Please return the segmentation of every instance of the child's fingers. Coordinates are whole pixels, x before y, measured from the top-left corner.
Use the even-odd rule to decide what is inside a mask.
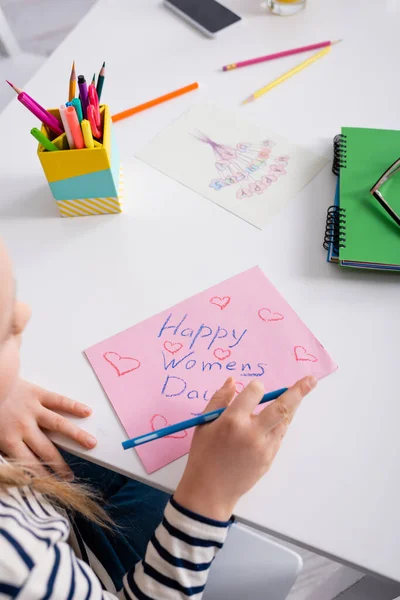
[[[224,408],[228,406],[232,400],[236,392],[235,387],[234,379],[230,376],[225,382],[223,386],[216,392],[208,403],[204,412],[210,412],[216,410],[220,408]]]
[[[281,423],[271,432],[267,436],[266,441],[268,448],[271,464],[280,449],[283,440],[285,436],[288,429],[288,424]]]
[[[259,380],[256,379],[251,381],[235,399],[235,401],[229,406],[228,410],[231,415],[236,414],[248,415],[252,413],[259,403],[265,392],[263,383]]]
[[[41,390],[40,397],[41,404],[45,407],[51,410],[56,410],[81,417],[86,417],[91,414],[92,410],[89,406],[53,392],[48,392],[44,390]]]
[[[276,400],[265,408],[258,416],[258,422],[268,434],[270,432],[281,423],[288,425],[291,421],[298,407],[302,400],[317,384],[315,377],[310,376],[304,378],[299,381]]]
[[[268,439],[270,439],[272,444],[277,443],[279,447],[286,434],[288,429],[289,425],[288,423],[284,423],[282,422],[277,425],[268,435]]]
[[[38,426],[47,430],[59,433],[62,435],[75,441],[86,448],[92,448],[97,444],[97,440],[91,435],[77,426],[68,419],[51,410],[43,408],[37,418]]]
[[[39,428],[36,431],[32,432],[26,437],[25,442],[32,452],[54,471],[58,475],[63,479],[71,481],[74,479],[74,475],[72,471],[66,463],[54,445],[46,435]]]
[[[8,451],[7,452],[8,457],[16,460],[42,477],[49,476],[49,473],[44,466],[43,466],[35,455],[22,440],[17,445],[13,445],[12,450]]]

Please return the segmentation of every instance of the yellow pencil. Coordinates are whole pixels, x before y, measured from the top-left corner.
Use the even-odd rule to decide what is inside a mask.
[[[72,101],[74,97],[75,99],[76,87],[76,78],[75,65],[75,61],[73,61],[69,85],[69,101]]]
[[[286,80],[325,55],[332,49],[330,45],[319,52],[313,55],[309,58],[302,62],[292,69],[273,81],[268,84],[254,93],[249,97],[245,100],[244,100],[242,104],[246,104],[255,100]]]

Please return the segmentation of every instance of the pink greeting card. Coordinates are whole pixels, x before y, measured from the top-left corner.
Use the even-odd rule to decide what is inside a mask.
[[[260,268],[254,267],[188,299],[86,350],[86,354],[129,437],[134,437],[179,421],[190,418],[203,412],[213,393],[232,375],[235,379],[238,394],[253,378],[261,378],[267,391],[289,386],[302,377],[311,374],[320,379],[338,368],[320,343],[264,275]],[[188,452],[194,430],[188,430],[140,446],[136,450],[147,472],[151,473]]]

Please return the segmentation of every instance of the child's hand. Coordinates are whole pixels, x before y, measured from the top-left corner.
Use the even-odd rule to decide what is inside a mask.
[[[222,416],[212,423],[198,427],[195,432],[186,468],[174,497],[182,506],[204,516],[218,520],[225,521],[229,519],[239,498],[254,486],[259,479],[268,471],[277,453],[289,425],[303,397],[310,392],[317,383],[315,377],[307,377],[298,382],[277,400],[269,404],[257,415],[252,414],[264,394],[263,384],[258,380],[253,381],[233,400],[235,393],[234,379],[229,378],[208,404],[206,412],[228,406]]]
[[[73,479],[73,474],[54,445],[44,431],[57,432],[79,443],[86,448],[93,448],[97,443],[95,438],[81,429],[64,417],[53,411],[59,411],[80,417],[86,417],[91,414],[91,409],[87,406],[54,393],[49,392],[25,381],[19,380],[10,397],[0,404],[0,451],[9,457],[23,462],[41,472],[48,475],[46,469],[41,465],[40,460],[49,464],[58,475],[66,479]]]

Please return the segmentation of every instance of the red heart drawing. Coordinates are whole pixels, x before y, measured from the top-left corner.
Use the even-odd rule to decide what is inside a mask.
[[[302,346],[298,346],[294,347],[294,352],[296,360],[296,361],[311,362],[316,362],[318,361],[317,357],[307,352],[307,350]]]
[[[216,348],[213,353],[215,357],[219,360],[224,360],[230,356],[231,355],[231,351],[228,349],[225,350],[221,348]]]
[[[167,351],[172,354],[174,354],[181,350],[183,346],[183,344],[178,342],[174,343],[170,341],[166,341],[163,345],[166,351]]]
[[[156,414],[151,418],[150,422],[152,431],[166,427],[169,425],[167,420],[164,416],[160,414]],[[163,437],[174,439],[182,439],[188,436],[187,430],[183,430],[183,431],[172,434]]]
[[[210,299],[210,303],[215,305],[219,307],[221,310],[225,309],[232,299],[228,296],[223,297],[215,296]]]
[[[239,394],[244,388],[244,384],[242,382],[236,381],[235,383],[236,389],[236,393]]]
[[[272,312],[269,308],[263,308],[258,311],[258,315],[260,319],[266,322],[270,322],[279,321],[284,319],[284,316],[280,313],[276,312]]]
[[[131,372],[139,368],[141,363],[136,358],[128,357],[121,357],[118,353],[112,352],[106,352],[103,356],[106,361],[115,369],[119,377]]]

